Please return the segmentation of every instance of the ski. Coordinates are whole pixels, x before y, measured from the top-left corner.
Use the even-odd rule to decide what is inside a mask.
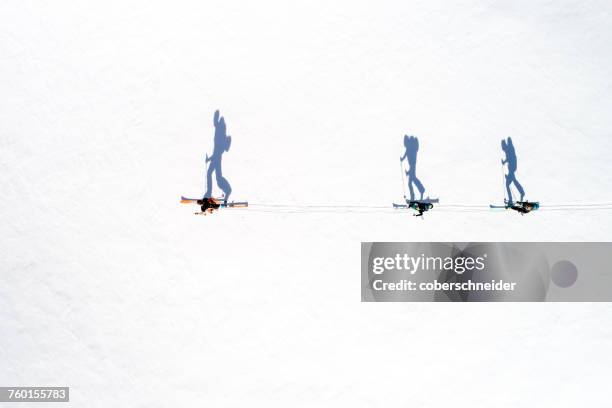
[[[410,200],[406,199],[407,202],[420,203],[428,204],[439,203],[439,199],[437,198],[425,198],[427,199],[415,200]]]
[[[221,203],[220,206],[220,208],[243,208],[248,207],[248,201],[236,202],[232,201],[232,202],[225,203]]]
[[[219,203],[223,207],[233,207],[248,206],[248,201],[244,201],[238,202],[232,201],[227,203],[223,203],[224,199],[222,198],[209,198],[209,200],[213,200]],[[181,203],[188,204],[202,204],[204,200],[201,198],[189,198],[181,196]]]
[[[183,196],[181,196],[181,203],[187,204],[191,203],[198,204],[202,204],[203,200],[203,198],[191,198]],[[215,197],[211,198],[210,199],[220,202],[224,202],[224,198],[222,197],[218,198]]]
[[[194,213],[197,215],[201,214],[205,215],[219,209],[224,208],[244,208],[248,207],[248,201],[237,202],[233,201],[225,203],[223,199],[213,198],[190,198],[181,196],[181,203],[186,204],[196,204],[201,206],[201,212]]]
[[[410,200],[406,199],[406,204],[404,204],[392,203],[394,208],[411,208],[408,206],[412,203],[433,204],[439,203],[439,199],[438,198],[432,199],[427,198],[429,199],[417,200]]]

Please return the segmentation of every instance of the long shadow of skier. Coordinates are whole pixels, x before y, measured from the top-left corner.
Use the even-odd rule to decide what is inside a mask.
[[[507,163],[508,167],[508,173],[505,177],[505,185],[509,204],[513,204],[513,200],[511,186],[513,183],[520,196],[519,201],[523,201],[525,193],[524,189],[516,178],[517,160],[516,152],[511,137],[509,137],[505,140],[502,139],[501,144],[502,150],[504,151],[506,158],[501,160],[502,166]]]
[[[410,201],[415,201],[415,196],[413,187],[413,183],[419,192],[420,196],[419,200],[423,200],[423,196],[425,188],[419,179],[417,178],[416,173],[417,154],[419,147],[418,137],[405,135],[404,138],[405,154],[400,158],[400,162],[406,158],[409,165],[409,169],[405,173],[408,179],[407,181],[410,195]]]
[[[212,193],[212,173],[215,172],[217,186],[221,189],[224,194],[224,200],[226,203],[232,191],[231,186],[227,180],[222,174],[222,157],[223,153],[229,151],[231,143],[231,136],[228,136],[224,117],[220,116],[219,109],[214,114],[213,122],[215,127],[213,152],[210,157],[206,156],[206,163],[210,163],[206,173],[207,188],[203,198],[210,198]]]

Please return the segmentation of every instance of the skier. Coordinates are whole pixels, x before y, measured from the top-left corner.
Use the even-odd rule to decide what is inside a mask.
[[[211,163],[207,171],[207,189],[204,195],[204,200],[211,198],[212,190],[212,173],[215,172],[217,185],[224,192],[224,203],[227,204],[227,201],[232,191],[231,187],[228,181],[223,177],[222,172],[221,161],[223,153],[229,151],[231,143],[231,136],[227,135],[224,117],[219,117],[219,109],[214,114],[214,124],[215,128],[213,153],[211,157],[206,156],[206,163],[210,162]]]
[[[517,159],[515,149],[513,145],[511,137],[507,137],[507,141],[502,139],[501,145],[502,149],[505,152],[506,158],[501,160],[502,166],[507,163],[508,165],[508,173],[505,177],[505,181],[508,198],[508,204],[512,207],[513,201],[510,186],[513,182],[520,195],[520,199],[519,202],[522,202],[525,193],[523,188],[516,178],[515,174],[517,169]]]
[[[405,154],[400,158],[400,162],[407,158],[410,167],[406,174],[408,177],[408,185],[410,193],[410,201],[415,201],[413,186],[413,182],[419,191],[420,195],[420,200],[423,200],[423,196],[425,189],[424,187],[416,175],[416,169],[417,153],[419,148],[418,137],[405,135],[404,138],[404,145],[406,149]]]
[[[414,216],[420,216],[422,217],[424,212],[428,211],[433,208],[433,204],[415,201],[410,203],[409,207],[418,212],[418,214],[414,214]]]

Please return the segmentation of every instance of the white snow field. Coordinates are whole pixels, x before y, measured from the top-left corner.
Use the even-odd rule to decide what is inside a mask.
[[[612,210],[543,211],[546,204],[612,202],[612,3],[608,1],[222,1],[4,1],[0,2],[0,386],[69,386],[74,407],[492,407],[608,407],[612,357],[612,306],[605,303],[449,304],[360,302],[360,241],[608,241],[612,232]],[[179,204],[180,195],[201,196],[204,186],[204,156],[213,149],[213,113],[217,108],[225,118],[233,146],[223,159],[223,171],[233,188],[232,198],[258,204],[390,206],[402,196],[399,161],[404,133],[419,137],[418,174],[430,194],[445,204],[489,205],[503,200],[500,139],[512,136],[518,157],[518,176],[530,200],[540,200],[543,210],[522,217],[515,212],[431,210],[424,220],[390,210],[269,211],[259,207],[221,211],[211,216],[193,216],[196,207]]]

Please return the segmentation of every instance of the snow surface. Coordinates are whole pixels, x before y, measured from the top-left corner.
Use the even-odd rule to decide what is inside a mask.
[[[70,385],[72,407],[400,406],[609,407],[609,382],[612,359],[612,307],[608,304],[381,304],[360,302],[360,241],[595,241],[611,239],[612,211],[543,211],[523,217],[513,213],[433,211],[425,220],[389,212],[265,212],[254,207],[203,217],[192,216],[194,207],[179,204],[179,196],[203,194],[204,155],[212,151],[213,111],[220,108],[234,141],[222,164],[235,196],[253,203],[388,205],[402,198],[398,161],[404,133],[420,137],[418,172],[429,193],[444,202],[487,205],[502,200],[500,139],[512,135],[518,155],[518,175],[530,199],[545,203],[612,202],[612,96],[612,4],[608,1],[435,1],[161,2],[141,1],[55,2],[6,0],[0,3],[0,188],[4,199],[0,200],[0,385]]]

